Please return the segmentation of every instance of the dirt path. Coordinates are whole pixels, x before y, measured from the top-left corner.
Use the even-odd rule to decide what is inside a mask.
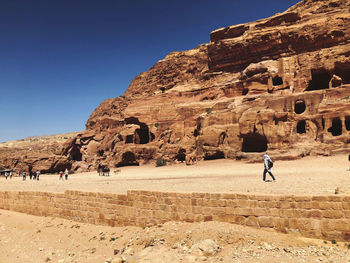
[[[325,195],[334,194],[336,188],[340,189],[339,194],[350,194],[350,172],[348,171],[349,163],[345,154],[329,157],[307,157],[300,160],[286,161],[275,161],[273,172],[278,182],[268,183],[262,182],[262,173],[263,167],[262,163],[253,164],[230,160],[223,160],[205,161],[189,167],[184,164],[179,164],[157,168],[153,165],[148,165],[137,167],[122,167],[120,173],[112,172],[110,177],[99,177],[96,172],[69,175],[69,181],[58,181],[58,175],[42,175],[39,181],[30,181],[28,177],[26,181],[16,177],[11,180],[0,179],[0,190],[17,190],[63,192],[68,189],[75,190],[116,193],[124,193],[128,190],[149,190],[179,192],[222,192],[280,194],[309,195]]]

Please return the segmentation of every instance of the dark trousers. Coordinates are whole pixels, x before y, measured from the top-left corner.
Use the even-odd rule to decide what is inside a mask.
[[[263,174],[263,181],[265,181],[266,177],[266,173],[268,172],[270,176],[271,176],[274,181],[275,179],[275,178],[272,173],[273,172],[268,171],[265,167]]]

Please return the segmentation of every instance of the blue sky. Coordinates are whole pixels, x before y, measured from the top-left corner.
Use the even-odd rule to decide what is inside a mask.
[[[264,18],[283,11],[298,2],[290,0],[272,0],[268,1],[254,0],[186,0],[167,1],[162,0],[0,0],[0,141],[20,139],[29,136],[54,134],[84,130],[86,122],[92,112],[103,100],[123,95],[132,79],[140,73],[148,70],[151,66],[171,52],[191,49],[202,43],[208,43],[210,32],[218,28]]]

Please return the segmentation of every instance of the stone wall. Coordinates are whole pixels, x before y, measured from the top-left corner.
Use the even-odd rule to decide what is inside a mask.
[[[123,226],[127,225],[140,226],[153,225],[170,221],[198,222],[207,221],[216,221],[227,222],[259,228],[270,228],[282,232],[299,232],[302,236],[346,241],[350,241],[350,196],[277,196],[206,193],[169,193],[145,191],[128,191],[126,195],[73,191],[67,191],[63,193],[33,192],[0,192],[0,208],[15,211],[41,216],[59,217],[81,222],[114,226]]]

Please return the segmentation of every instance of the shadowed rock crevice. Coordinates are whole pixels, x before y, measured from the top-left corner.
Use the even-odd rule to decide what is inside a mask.
[[[225,157],[224,152],[217,150],[217,151],[213,153],[208,153],[210,152],[205,153],[204,160],[209,160],[224,159]]]

